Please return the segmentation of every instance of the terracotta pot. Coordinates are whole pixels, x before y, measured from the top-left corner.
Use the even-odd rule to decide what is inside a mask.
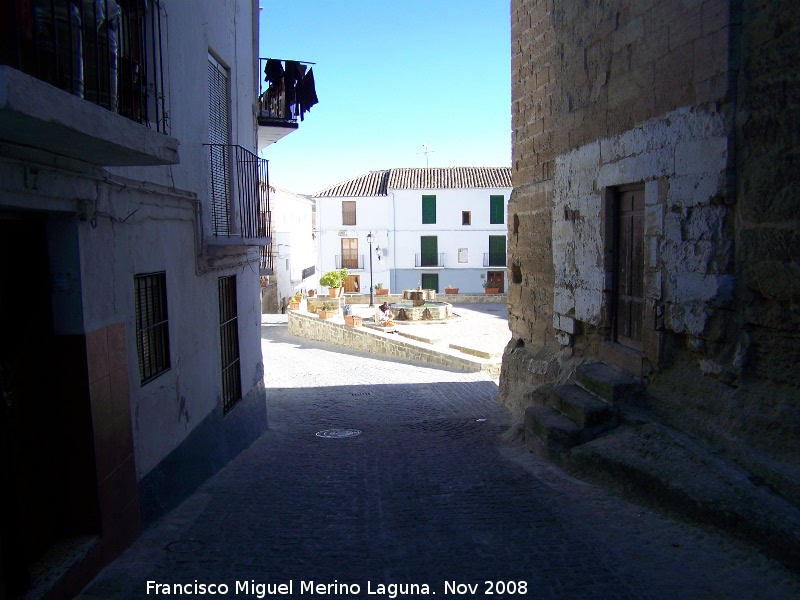
[[[342,288],[328,288],[330,298],[335,298],[339,297],[341,289]]]
[[[300,306],[300,302],[296,302],[292,301],[289,304],[289,309],[292,310],[299,310]]]
[[[308,290],[308,297],[315,297],[316,291],[314,290]]]
[[[321,309],[317,309],[317,314],[320,320],[324,320],[331,319],[335,316],[335,311],[326,311]]]
[[[486,287],[485,289],[485,293],[488,294],[495,294],[499,293],[499,287],[495,288]]]
[[[459,290],[459,288],[445,288],[445,293],[448,294],[458,294]]]
[[[350,315],[346,315],[344,318],[346,325],[352,327],[361,327],[363,322],[362,317]]]
[[[375,292],[376,295],[388,295],[389,293],[389,289],[387,288],[383,288],[379,289],[376,289]]]

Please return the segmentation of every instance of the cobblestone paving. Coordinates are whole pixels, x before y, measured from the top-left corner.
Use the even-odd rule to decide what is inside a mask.
[[[229,598],[278,597],[280,591],[292,592],[282,597],[420,597],[497,598],[800,598],[800,580],[754,550],[712,531],[682,524],[626,503],[601,489],[570,478],[530,453],[506,434],[510,425],[506,411],[494,401],[497,384],[480,374],[468,374],[404,363],[290,336],[282,322],[262,327],[270,424],[268,432],[170,514],[144,533],[140,540],[84,590],[82,598],[148,598],[146,581],[169,584],[226,584]],[[315,433],[332,428],[357,428],[362,434],[344,439],[323,439]],[[308,581],[329,586],[325,595],[308,588]],[[379,587],[391,584],[418,584],[403,596],[405,588]],[[283,589],[251,587],[260,584],[284,584]],[[486,582],[504,582],[490,590]]]

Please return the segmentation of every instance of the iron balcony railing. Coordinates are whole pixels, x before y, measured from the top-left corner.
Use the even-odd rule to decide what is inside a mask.
[[[259,58],[259,64],[261,75],[261,81],[259,93],[259,118],[277,122],[296,123],[298,117],[302,120],[304,115],[317,101],[312,65],[316,63],[268,58]]]
[[[342,255],[335,255],[335,268],[340,269],[345,268],[349,269],[364,270],[364,254],[344,254]]]
[[[443,267],[445,254],[443,253],[417,253],[415,256],[415,267]]]
[[[270,227],[271,222],[269,200],[268,161],[259,157],[252,152],[238,145],[207,144],[210,151],[212,218],[213,232],[216,237],[231,238],[267,238],[271,236]]]
[[[484,253],[483,258],[483,267],[505,267],[507,263],[506,254],[504,253]]]
[[[259,266],[261,275],[269,275],[274,273],[274,256],[272,243],[268,245],[260,247],[260,262]]]
[[[0,9],[0,64],[8,65],[93,103],[164,133],[168,133],[167,105],[162,54],[162,34],[166,29],[166,14],[161,12],[161,0],[5,0]]]

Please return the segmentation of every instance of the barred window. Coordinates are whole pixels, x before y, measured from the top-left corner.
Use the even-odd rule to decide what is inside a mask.
[[[166,285],[166,277],[165,272],[135,275],[136,313],[136,331],[138,362],[141,383],[143,386],[171,368],[170,361]]]
[[[236,276],[228,276],[218,278],[221,359],[222,375],[222,390],[223,412],[230,410],[241,398],[240,356],[238,334],[238,318],[236,284]]]

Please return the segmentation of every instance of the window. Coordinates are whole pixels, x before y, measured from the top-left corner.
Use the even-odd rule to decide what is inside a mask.
[[[356,219],[356,201],[342,201],[342,225],[348,225],[353,226],[357,224]]]
[[[241,385],[238,331],[238,318],[236,284],[236,276],[219,277],[218,283],[219,318],[222,378],[222,392],[223,412],[230,410],[241,398]]]
[[[358,247],[358,238],[341,238],[341,268],[356,269],[363,268],[359,266]]]
[[[436,195],[422,195],[422,224],[436,224]]]
[[[137,349],[140,379],[142,385],[151,381],[163,373],[170,369],[170,362],[165,272],[135,275],[135,304]]]
[[[208,58],[209,110],[209,128],[208,132],[211,156],[211,176],[212,216],[214,230],[217,235],[230,235],[230,194],[231,196],[229,133],[230,129],[228,93],[228,77],[227,70],[209,54]]]
[[[438,240],[437,236],[421,236],[421,249],[420,262],[419,266],[439,266],[438,255]]]
[[[506,266],[506,236],[489,236],[489,249],[488,266]]]
[[[505,221],[504,195],[490,195],[490,224],[503,224]]]
[[[471,225],[471,211],[462,211],[462,225]]]

